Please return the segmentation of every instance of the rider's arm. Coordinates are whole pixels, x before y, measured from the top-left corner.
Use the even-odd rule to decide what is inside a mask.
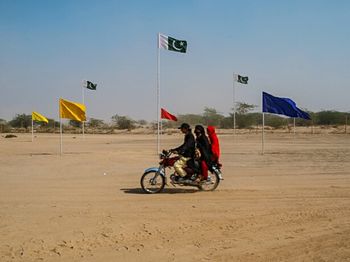
[[[184,144],[176,148],[170,149],[171,152],[182,152],[182,147],[183,149]]]

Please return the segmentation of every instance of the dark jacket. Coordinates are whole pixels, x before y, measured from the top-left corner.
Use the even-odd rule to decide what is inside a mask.
[[[189,132],[185,135],[184,142],[181,146],[180,146],[174,149],[173,150],[177,151],[179,154],[185,157],[194,157],[195,147],[195,139],[193,134],[191,133],[193,132]]]
[[[211,147],[208,139],[207,136],[203,135],[197,137],[196,141],[196,145],[199,150],[201,154],[201,155],[200,159],[205,161],[208,165],[209,167],[211,160]]]

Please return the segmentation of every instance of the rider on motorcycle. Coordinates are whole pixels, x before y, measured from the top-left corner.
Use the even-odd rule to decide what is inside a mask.
[[[207,129],[207,131],[211,146],[211,160],[215,163],[220,167],[221,167],[221,164],[219,163],[220,153],[220,147],[218,138],[215,131],[215,127],[213,126],[208,126]]]
[[[200,164],[200,168],[201,172],[200,176],[196,179],[196,182],[200,182],[202,180],[207,180],[208,176],[208,169],[211,165],[211,150],[209,141],[205,133],[205,128],[201,125],[196,125],[194,131],[194,132],[196,136],[196,147],[199,152],[198,160]]]
[[[184,142],[181,146],[180,146],[169,151],[179,154],[180,158],[174,164],[174,168],[176,172],[176,174],[180,177],[176,180],[180,179],[183,179],[187,174],[185,170],[184,169],[187,165],[187,161],[194,157],[195,151],[195,140],[194,135],[193,135],[189,124],[185,123],[183,123],[179,128],[184,135],[185,133]]]

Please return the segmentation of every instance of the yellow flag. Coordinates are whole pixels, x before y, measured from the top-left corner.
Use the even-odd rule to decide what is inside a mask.
[[[35,121],[45,122],[47,123],[49,122],[47,118],[40,114],[36,112],[32,112],[32,120]]]
[[[59,104],[60,116],[61,118],[65,118],[82,122],[82,121],[86,121],[86,117],[85,112],[86,110],[85,105],[69,101],[62,99],[60,99]]]

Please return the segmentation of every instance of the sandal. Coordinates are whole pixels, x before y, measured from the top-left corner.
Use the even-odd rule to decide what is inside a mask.
[[[199,183],[203,180],[203,178],[200,174],[194,181],[194,182]]]

